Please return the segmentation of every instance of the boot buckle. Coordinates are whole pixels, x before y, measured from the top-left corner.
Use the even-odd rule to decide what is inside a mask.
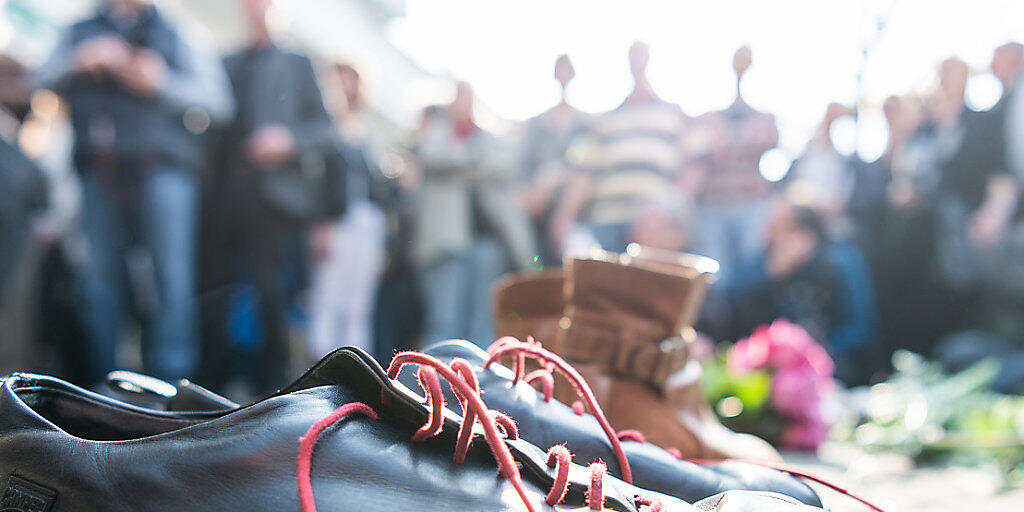
[[[685,367],[688,357],[686,346],[686,342],[682,336],[676,336],[661,341],[658,345],[658,356],[654,364],[654,368],[651,374],[651,383],[659,389],[663,387],[665,383],[671,375]]]

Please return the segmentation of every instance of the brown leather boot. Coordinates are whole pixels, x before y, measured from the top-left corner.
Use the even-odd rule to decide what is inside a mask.
[[[559,323],[563,316],[564,304],[564,285],[563,270],[551,270],[526,272],[505,276],[495,285],[493,293],[493,315],[495,326],[495,332],[498,337],[512,336],[524,341],[532,337],[546,345],[551,344],[560,332]]]
[[[544,345],[573,364],[589,382],[609,420],[615,429],[639,429],[652,443],[679,449],[686,458],[732,458],[780,460],[779,454],[766,442],[753,436],[734,433],[720,424],[701,393],[700,384],[701,367],[697,361],[689,359],[687,345],[696,337],[692,326],[707,287],[719,268],[715,260],[693,255],[654,250],[632,245],[626,254],[601,252],[568,261],[565,268],[565,318],[561,321],[562,335]],[[574,400],[566,386],[557,386],[562,393],[560,399]]]

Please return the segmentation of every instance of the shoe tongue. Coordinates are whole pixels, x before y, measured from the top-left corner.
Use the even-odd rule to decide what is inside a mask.
[[[335,350],[320,360],[291,384],[281,389],[277,394],[285,394],[304,389],[326,385],[370,383],[378,387],[387,387],[391,382],[382,366],[370,355],[358,347],[344,347]],[[476,345],[464,340],[449,340],[434,344],[421,352],[433,356],[446,363],[450,363],[454,358],[462,358],[474,366],[481,368],[488,358],[488,354]]]
[[[372,386],[378,389],[386,386],[389,381],[384,371],[376,360],[362,349],[355,347],[343,347],[332,352],[323,358],[292,383],[275,394],[284,394],[320,386],[341,384],[362,387]]]
[[[375,409],[379,414],[383,409],[382,394],[392,397],[387,406],[392,413],[405,418],[418,425],[427,421],[428,410],[422,402],[422,397],[405,385],[390,379],[377,361],[363,350],[355,347],[344,347],[331,352],[308,370],[294,382],[281,390],[275,395],[283,395],[321,386],[340,386],[350,389],[364,403]],[[451,419],[457,419],[451,411],[446,411],[445,415]]]
[[[359,396],[364,397],[364,402],[374,408],[380,405],[382,391],[396,400],[391,402],[393,411],[403,416],[408,416],[415,422],[425,422],[428,413],[423,396],[419,393],[414,376],[411,382],[403,382],[390,379],[386,372],[374,358],[362,349],[355,347],[343,347],[332,352],[322,359],[291,384],[280,390],[274,395],[282,395],[320,386],[341,386],[352,389]],[[448,410],[445,415],[457,420],[453,412]]]

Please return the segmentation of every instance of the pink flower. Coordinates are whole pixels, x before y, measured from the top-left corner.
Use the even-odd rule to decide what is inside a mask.
[[[814,370],[810,364],[800,364],[781,368],[774,373],[771,384],[771,402],[780,415],[787,419],[802,421],[821,421],[821,396],[828,386]]]
[[[773,407],[785,422],[781,442],[788,447],[802,449],[815,449],[825,439],[829,426],[822,413],[823,396],[833,391],[834,362],[822,346],[818,343],[800,326],[784,319],[778,319],[770,325],[757,328],[749,337],[739,341],[727,353],[727,367],[730,372],[739,373],[755,369],[768,368],[772,371],[770,400]]]
[[[748,337],[737,342],[730,350],[727,356],[729,371],[742,372],[769,366],[776,369],[809,363],[820,376],[831,378],[834,374],[834,364],[825,349],[818,343],[801,327],[785,319],[778,319],[768,326],[760,326]]]
[[[814,451],[827,438],[829,427],[825,422],[810,422],[808,423],[796,422],[787,424],[783,429],[781,440],[782,445],[792,449]]]
[[[727,357],[727,366],[729,371],[733,373],[740,373],[764,367],[768,364],[771,346],[771,342],[767,326],[763,326],[756,329],[754,333],[749,337],[739,341],[730,348]]]
[[[831,378],[834,374],[834,364],[825,349],[817,342],[800,326],[785,319],[777,319],[768,328],[770,343],[770,360],[772,367],[779,368],[801,364],[808,361],[819,375]]]

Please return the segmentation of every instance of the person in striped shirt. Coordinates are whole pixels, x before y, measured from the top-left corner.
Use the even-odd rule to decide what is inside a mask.
[[[655,93],[646,75],[650,48],[643,42],[634,42],[629,51],[629,62],[635,85],[633,90],[619,107],[598,117],[590,133],[581,144],[570,149],[570,159],[578,168],[555,217],[553,239],[560,239],[578,222],[588,227],[595,239],[605,250],[622,251],[630,241],[634,225],[653,204],[682,203],[688,201],[691,180],[686,179],[690,153],[687,148],[687,130],[690,120],[677,105],[664,101]]]

